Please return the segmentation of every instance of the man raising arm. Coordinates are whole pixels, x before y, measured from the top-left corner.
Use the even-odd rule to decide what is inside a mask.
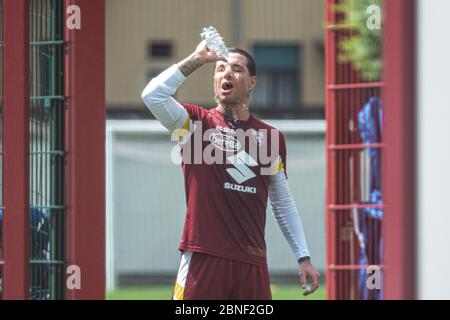
[[[252,57],[244,49],[230,48],[230,58],[226,61],[208,49],[204,40],[189,57],[166,70],[148,84],[142,95],[145,104],[157,119],[172,133],[181,128],[192,134],[195,121],[201,125],[202,134],[213,131],[202,150],[210,145],[219,150],[224,148],[221,144],[239,130],[254,133],[256,138],[253,142],[261,145],[275,144],[280,147],[279,160],[272,175],[268,176],[261,173],[262,164],[251,153],[247,145],[231,144],[233,150],[228,150],[226,163],[200,164],[182,163],[185,180],[187,207],[185,226],[179,248],[183,252],[174,293],[174,299],[271,299],[264,234],[267,201],[269,197],[275,218],[297,259],[301,286],[305,288],[308,280],[312,280],[312,287],[303,294],[308,295],[318,288],[320,276],[310,261],[302,224],[287,183],[286,168],[286,148],[284,136],[277,130],[250,114],[250,94],[256,85],[256,66]],[[217,107],[209,110],[190,104],[179,104],[172,96],[189,75],[203,65],[215,61],[214,87]],[[192,138],[188,143],[195,143]]]

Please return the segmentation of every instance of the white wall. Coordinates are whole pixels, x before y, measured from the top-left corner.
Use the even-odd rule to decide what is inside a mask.
[[[447,273],[450,268],[450,196],[450,83],[450,0],[417,0],[417,29],[418,33],[417,50],[418,57],[417,64],[417,117],[418,127],[417,138],[418,180],[417,195],[418,217],[417,225],[418,237],[418,253],[417,257],[418,275],[418,299],[450,299],[450,278]]]

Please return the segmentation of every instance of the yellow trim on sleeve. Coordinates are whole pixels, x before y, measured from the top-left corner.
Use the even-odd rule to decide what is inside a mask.
[[[185,124],[183,125],[181,129],[183,129],[189,131],[190,127],[190,117],[188,113],[187,118]]]
[[[174,300],[184,300],[184,287],[178,282],[177,281],[174,290]]]
[[[277,166],[276,163],[273,167],[272,171],[272,175],[274,175],[278,173],[280,171],[284,169],[284,167],[285,167],[283,162],[279,162]]]
[[[183,138],[189,135],[190,123],[190,117],[188,113],[186,121],[182,127],[173,131],[172,133],[172,137],[177,141],[179,141],[183,140]]]

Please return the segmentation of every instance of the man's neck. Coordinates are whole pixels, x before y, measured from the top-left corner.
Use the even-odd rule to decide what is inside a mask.
[[[227,104],[219,103],[217,107],[218,111],[226,116],[235,120],[240,120],[247,121],[250,115],[249,110],[248,100],[247,102],[243,102],[238,104]]]

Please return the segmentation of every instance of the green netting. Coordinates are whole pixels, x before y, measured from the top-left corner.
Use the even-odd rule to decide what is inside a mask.
[[[64,169],[66,156],[65,147],[65,85],[64,78],[65,64],[64,13],[63,0],[30,0],[30,192],[30,299],[64,299],[65,253],[65,178]]]

